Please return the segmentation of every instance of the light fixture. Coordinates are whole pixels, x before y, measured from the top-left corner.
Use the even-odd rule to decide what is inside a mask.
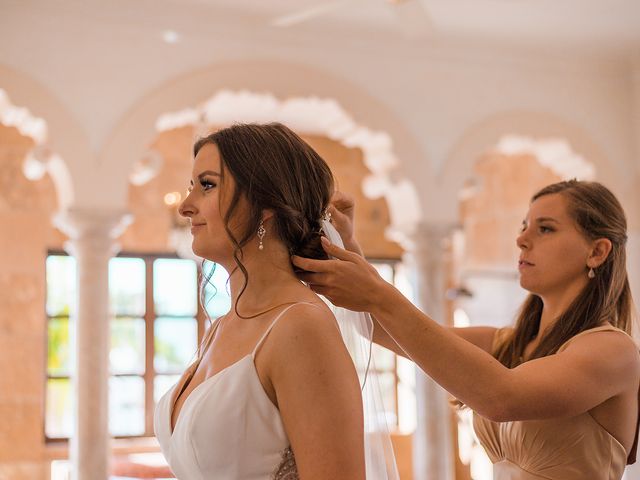
[[[179,212],[179,207],[181,202],[183,198],[181,192],[174,191],[164,194],[164,202],[168,209],[171,218],[171,222],[172,228],[186,228],[190,226],[189,219],[182,216]]]
[[[174,44],[178,43],[181,39],[181,37],[179,33],[173,30],[170,29],[162,31],[162,35],[163,41],[168,44]]]

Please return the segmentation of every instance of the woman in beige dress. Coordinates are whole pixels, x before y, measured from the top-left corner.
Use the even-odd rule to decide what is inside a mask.
[[[639,349],[631,337],[633,306],[626,270],[626,221],[623,209],[613,194],[599,183],[573,180],[550,185],[534,195],[516,241],[521,253],[518,262],[520,285],[530,293],[521,309],[514,328],[495,329],[490,327],[448,328],[442,326],[417,309],[392,286],[383,281],[372,267],[362,258],[353,235],[353,202],[342,194],[334,200],[333,219],[349,251],[325,244],[325,250],[334,260],[293,259],[295,265],[308,272],[301,276],[316,292],[349,309],[371,312],[377,322],[373,340],[413,360],[418,366],[474,412],[475,431],[494,464],[495,480],[620,480],[626,464],[634,463],[638,440],[640,365]]]

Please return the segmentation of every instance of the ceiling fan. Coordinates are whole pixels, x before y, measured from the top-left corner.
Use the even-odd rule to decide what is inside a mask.
[[[383,1],[393,10],[402,31],[407,37],[421,37],[433,31],[433,24],[422,0],[377,0]],[[363,8],[372,4],[371,0],[335,0],[337,1],[319,3],[316,5],[274,18],[270,25],[281,28],[292,27],[341,10],[358,6]]]

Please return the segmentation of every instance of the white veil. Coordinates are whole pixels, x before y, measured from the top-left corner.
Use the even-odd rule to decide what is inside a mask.
[[[366,475],[367,480],[398,480],[399,476],[385,414],[381,392],[372,354],[373,321],[368,313],[350,311],[341,307],[336,307],[323,297],[333,312],[337,320],[343,339],[352,358],[359,376],[362,392],[364,416]],[[333,244],[343,247],[343,242],[338,232],[329,221],[323,219],[322,226],[324,234]]]

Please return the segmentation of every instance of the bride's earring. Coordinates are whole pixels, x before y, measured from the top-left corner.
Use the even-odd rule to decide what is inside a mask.
[[[588,278],[591,279],[595,278],[595,273],[593,268],[590,268],[588,274]]]
[[[261,221],[258,229],[257,234],[259,241],[259,247],[258,245],[259,250],[264,250],[263,239],[266,233],[266,229],[264,227],[263,221]]]

